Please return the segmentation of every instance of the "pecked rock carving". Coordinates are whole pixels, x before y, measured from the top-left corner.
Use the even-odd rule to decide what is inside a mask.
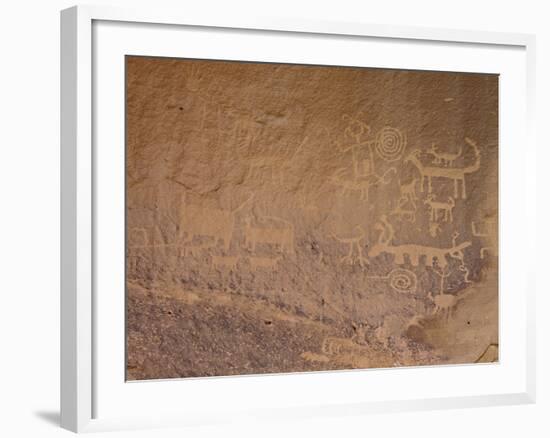
[[[126,56],[126,315],[127,379],[132,380],[451,364],[498,361],[498,76],[484,74],[139,57]]]

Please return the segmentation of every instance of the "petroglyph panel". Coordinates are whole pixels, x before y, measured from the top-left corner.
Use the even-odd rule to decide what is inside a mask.
[[[126,198],[127,378],[132,380],[486,362],[498,361],[498,79],[495,75],[139,57],[126,57]]]

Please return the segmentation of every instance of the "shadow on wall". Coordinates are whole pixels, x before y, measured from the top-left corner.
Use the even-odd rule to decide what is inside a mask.
[[[35,416],[45,422],[57,427],[60,426],[60,413],[57,411],[37,411],[33,413]]]

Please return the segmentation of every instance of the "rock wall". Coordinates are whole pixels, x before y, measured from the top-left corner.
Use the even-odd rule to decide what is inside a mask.
[[[141,379],[494,361],[498,359],[498,214],[498,79],[496,75],[127,57],[127,135],[126,154],[128,379]]]

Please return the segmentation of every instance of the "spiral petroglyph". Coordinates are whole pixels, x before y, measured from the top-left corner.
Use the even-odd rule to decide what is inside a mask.
[[[498,218],[498,75],[389,69],[128,56],[125,60],[126,100],[125,281],[126,379],[141,380],[458,364],[498,360],[498,347],[487,348],[498,343]],[[444,104],[445,96],[453,96],[453,105]]]
[[[406,269],[395,269],[389,273],[389,283],[392,288],[396,291],[402,293],[415,293],[417,286],[417,278],[415,274],[411,271]]]
[[[376,151],[380,157],[386,161],[394,161],[398,160],[402,157],[406,144],[406,137],[400,130],[388,126],[383,128],[377,135],[376,140]]]

